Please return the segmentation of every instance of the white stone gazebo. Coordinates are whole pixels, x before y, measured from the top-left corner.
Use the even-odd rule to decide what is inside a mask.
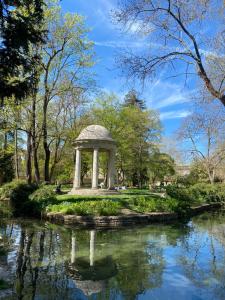
[[[98,125],[91,125],[82,130],[80,134],[74,143],[76,151],[75,172],[74,180],[73,184],[73,188],[69,194],[91,194],[106,193],[113,190],[114,186],[115,166],[115,157],[116,143],[112,138],[110,133],[105,127]],[[92,151],[93,153],[92,181],[91,189],[87,189],[81,188],[81,157],[82,151]],[[104,189],[98,189],[99,165],[99,152],[103,151],[108,152],[108,164],[107,183],[107,187]]]

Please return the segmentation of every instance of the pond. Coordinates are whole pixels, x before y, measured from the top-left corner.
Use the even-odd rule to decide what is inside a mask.
[[[120,299],[143,299],[172,300],[181,299],[208,300],[225,299],[225,212],[202,214],[186,224],[164,225],[152,225],[141,227],[102,231],[94,230],[85,230],[33,221],[21,221],[15,220],[1,221],[0,226],[0,299],[36,299],[40,300],[73,299]]]

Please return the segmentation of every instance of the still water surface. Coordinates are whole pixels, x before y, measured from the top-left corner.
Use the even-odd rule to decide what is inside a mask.
[[[74,299],[78,300],[89,299],[101,300],[106,299],[120,300],[125,299],[136,299],[145,300],[149,299],[166,300],[175,299],[194,300],[225,300],[225,213],[205,214],[194,218],[188,224],[164,225],[154,225],[142,227],[103,231],[77,229],[32,221],[0,221],[0,278],[8,281],[12,287],[0,292],[0,299],[8,300],[15,299],[34,299],[43,300]]]

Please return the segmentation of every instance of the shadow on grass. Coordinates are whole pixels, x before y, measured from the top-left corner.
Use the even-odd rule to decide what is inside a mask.
[[[139,191],[135,192],[124,192],[123,195],[134,195],[132,196],[139,195],[151,195],[151,193],[147,192],[142,193],[144,192],[137,192]]]
[[[76,203],[91,201],[96,201],[109,200],[117,202],[121,201],[121,198],[107,198],[103,196],[103,197],[99,198],[101,197],[87,197],[81,198],[83,197],[77,198],[71,198],[67,197],[69,198],[57,199],[57,200],[55,204],[60,204],[64,202],[72,203]]]

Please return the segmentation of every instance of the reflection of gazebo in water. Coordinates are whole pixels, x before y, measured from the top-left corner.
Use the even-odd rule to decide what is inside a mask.
[[[98,125],[91,125],[82,130],[80,134],[74,143],[76,151],[75,174],[73,185],[73,188],[70,194],[89,194],[108,193],[113,190],[114,186],[115,166],[115,151],[116,147],[115,142],[112,138],[110,133],[105,127]],[[92,182],[92,189],[81,189],[81,155],[82,151],[89,151],[93,152]],[[98,190],[99,163],[99,152],[108,152],[108,159],[107,182],[107,186],[105,190]]]
[[[101,259],[95,260],[94,257],[95,236],[95,232],[93,229],[90,233],[90,255],[88,260],[82,257],[76,258],[76,240],[74,235],[72,239],[71,263],[68,266],[68,273],[71,278],[75,281],[76,287],[84,292],[84,294],[88,296],[92,294],[101,292],[105,288],[106,284],[106,280],[116,275],[117,273],[117,267],[111,256],[107,256]]]

